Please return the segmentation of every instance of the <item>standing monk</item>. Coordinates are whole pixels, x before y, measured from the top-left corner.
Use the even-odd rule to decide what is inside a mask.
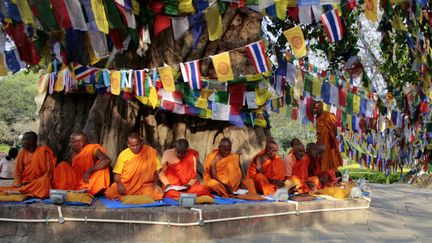
[[[109,172],[109,167],[111,160],[105,153],[105,151],[101,145],[97,144],[88,144],[86,134],[79,132],[71,133],[70,140],[70,145],[72,152],[72,165],[65,161],[59,164],[54,171],[53,187],[57,189],[70,190],[83,190],[90,194],[94,195],[102,192],[109,187],[110,183]]]
[[[254,157],[250,163],[247,173],[247,179],[253,179],[255,185],[258,192],[261,192],[265,195],[270,195],[274,194],[277,188],[284,187],[285,174],[285,169],[283,161],[277,153],[279,147],[277,143],[273,140],[269,140],[266,145],[265,150],[261,151]]]
[[[18,154],[16,161],[16,165],[14,179],[14,187],[6,187],[0,188],[0,191],[7,193],[14,193],[29,194],[35,197],[41,198],[45,198],[49,196],[49,192],[51,188],[51,182],[53,170],[56,162],[56,157],[49,146],[37,146],[37,134],[33,132],[26,132],[22,137],[23,148]]]
[[[108,199],[117,199],[124,195],[140,195],[152,197],[155,200],[161,200],[163,197],[163,192],[161,188],[158,184],[158,171],[161,167],[157,152],[151,146],[143,144],[140,137],[137,133],[133,133],[128,136],[127,145],[129,146],[119,154],[113,171],[114,175],[114,182],[109,189],[106,190],[105,194]]]
[[[163,167],[159,175],[160,179],[164,186],[166,192],[165,197],[176,199],[179,199],[181,193],[193,193],[198,195],[196,196],[210,196],[210,192],[208,188],[200,184],[197,178],[196,165],[198,162],[198,152],[189,148],[188,140],[182,139],[177,140],[175,149],[170,149],[165,151],[162,158]],[[177,188],[179,185],[182,189]]]
[[[323,110],[323,102],[316,102],[314,105],[314,111],[316,115],[317,142],[318,145],[324,145],[324,151],[322,155],[321,162],[321,171],[326,171],[330,169],[337,171],[338,167],[342,165],[342,158],[339,149],[339,144],[337,140],[337,135],[336,120],[335,116],[331,113]]]

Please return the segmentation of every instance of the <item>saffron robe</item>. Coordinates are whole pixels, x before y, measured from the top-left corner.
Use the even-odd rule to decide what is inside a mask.
[[[239,154],[231,154],[224,158],[222,158],[216,162],[216,179],[212,178],[211,171],[211,164],[217,155],[219,151],[215,150],[208,155],[204,164],[205,171],[203,175],[204,185],[208,187],[210,190],[223,197],[230,197],[225,185],[230,186],[234,192],[238,190],[240,185],[242,175],[239,163]]]
[[[55,168],[54,173],[53,187],[56,189],[71,190],[79,190],[88,189],[88,193],[94,195],[105,190],[110,184],[109,169],[108,167],[94,172],[91,175],[87,184],[83,180],[84,173],[96,164],[100,162],[96,156],[96,151],[99,150],[104,153],[106,152],[100,144],[87,144],[72,160],[72,165],[66,162],[62,162]]]
[[[321,144],[325,146],[325,150],[322,155],[321,162],[321,170],[324,171],[331,169],[337,171],[338,167],[342,165],[342,158],[339,149],[339,144],[336,137],[336,132],[334,129],[336,125],[336,119],[334,115],[329,112],[323,111],[317,119],[316,123],[317,135],[317,144]]]
[[[19,185],[26,182],[28,184],[18,187],[0,187],[0,191],[4,191],[11,190],[18,191],[23,194],[28,194],[35,197],[42,198],[46,198],[49,196],[49,192],[51,188],[51,180],[56,161],[56,157],[50,147],[46,146],[40,146],[32,153],[24,149],[19,152],[16,161],[16,166],[14,178],[14,184]]]
[[[157,170],[157,154],[156,150],[151,147],[147,145],[143,145],[141,151],[130,159],[124,162],[124,166],[123,171],[120,175],[120,179],[126,190],[125,195],[136,195],[149,196],[156,200],[161,200],[163,197],[163,193],[155,190],[154,185],[154,174]],[[117,199],[123,196],[118,191],[118,187],[115,181],[105,192],[106,197],[109,199]],[[122,155],[120,153],[119,157]]]
[[[278,155],[273,159],[268,159],[262,163],[262,173],[258,173],[256,167],[256,161],[257,157],[265,153],[264,149],[258,153],[252,160],[249,165],[246,178],[253,179],[255,185],[258,192],[262,192],[265,195],[271,195],[275,193],[277,186],[273,184],[271,184],[269,180],[278,180],[283,181],[285,178],[285,168],[283,160]]]
[[[186,184],[193,179],[197,179],[196,167],[195,163],[198,157],[198,153],[191,149],[189,149],[186,156],[178,162],[174,164],[168,164],[165,172],[165,176],[171,186],[182,186]],[[181,191],[170,190],[165,193],[165,197],[174,199],[178,200],[181,193],[193,193],[198,196],[202,196],[206,195],[211,196],[210,192],[208,188],[202,185],[197,181],[193,185],[186,189]],[[163,164],[166,161],[162,161]]]

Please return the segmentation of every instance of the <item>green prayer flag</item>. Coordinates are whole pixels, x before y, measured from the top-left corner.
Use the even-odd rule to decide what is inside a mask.
[[[109,26],[110,29],[125,29],[125,25],[123,23],[121,18],[120,13],[115,4],[114,1],[103,1],[103,2],[105,9],[107,19]]]
[[[313,82],[314,76],[312,74],[308,73],[306,73],[304,80],[304,91],[308,92],[310,95],[312,92]]]
[[[353,112],[353,103],[354,95],[349,91],[348,90],[347,97],[347,105],[346,109],[351,112]]]
[[[49,0],[33,0],[31,6],[31,7],[36,9],[39,14],[37,17],[41,23],[44,27],[45,28],[49,30],[58,30],[59,28],[56,21],[54,14],[53,14]]]
[[[224,104],[228,104],[229,94],[227,91],[217,91],[215,94],[215,102]]]
[[[177,16],[179,15],[179,11],[178,7],[179,3],[177,0],[164,0],[163,2],[165,3],[164,12],[167,15],[173,16]]]
[[[347,114],[344,110],[342,113],[342,127],[347,127]]]
[[[138,17],[137,18],[138,22],[142,25],[146,25],[151,23],[152,22],[155,15],[148,7],[143,4],[140,4],[140,13]]]

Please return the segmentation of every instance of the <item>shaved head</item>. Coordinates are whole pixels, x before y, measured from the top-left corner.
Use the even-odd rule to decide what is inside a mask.
[[[139,134],[137,133],[132,133],[128,135],[128,139],[134,139],[141,140],[141,138]]]
[[[69,144],[71,148],[72,151],[76,153],[79,153],[83,147],[87,144],[88,141],[87,136],[85,133],[81,132],[73,132],[70,137]]]
[[[75,137],[79,139],[86,144],[87,144],[88,140],[87,136],[84,132],[80,131],[76,132],[75,132],[71,134],[71,137]]]
[[[176,149],[175,147],[176,154],[179,159],[183,159],[188,154],[189,144],[187,140],[185,139],[178,139],[176,143]]]
[[[37,135],[35,132],[27,132],[23,134],[22,140],[23,148],[30,151],[34,151],[36,149],[37,145],[38,136]]]
[[[222,157],[226,157],[231,154],[232,143],[231,142],[228,138],[222,138],[219,145],[219,152]]]

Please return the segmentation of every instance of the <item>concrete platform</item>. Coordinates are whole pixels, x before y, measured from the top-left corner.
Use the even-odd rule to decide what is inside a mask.
[[[5,242],[34,241],[38,242],[57,241],[67,242],[82,241],[165,241],[172,242],[185,241],[189,242],[230,237],[246,234],[286,228],[298,229],[310,227],[316,225],[355,225],[367,223],[367,215],[366,211],[369,206],[369,201],[364,199],[338,201],[320,200],[308,202],[302,202],[298,204],[286,202],[238,204],[234,205],[202,205],[194,207],[199,211],[180,207],[162,207],[123,209],[108,209],[99,201],[90,207],[65,206],[47,205],[40,203],[25,205],[0,204],[0,241]],[[9,222],[13,219],[19,219],[25,222]],[[200,221],[200,209],[202,214]],[[33,220],[40,222],[29,222]]]

